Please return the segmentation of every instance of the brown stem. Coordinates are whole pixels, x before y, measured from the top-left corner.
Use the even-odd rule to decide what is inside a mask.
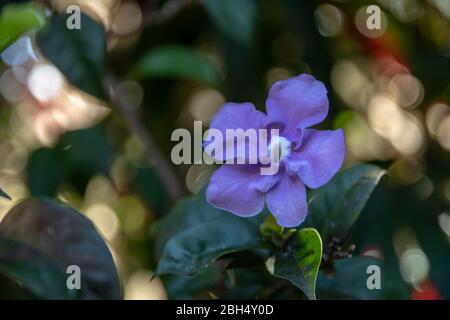
[[[114,89],[118,82],[114,75],[110,74],[107,74],[104,79],[104,86],[110,100],[121,114],[123,117],[126,124],[132,133],[138,138],[144,149],[147,158],[151,165],[155,168],[157,173],[160,177],[172,201],[174,201],[184,194],[184,190],[175,171],[173,169],[168,163],[166,159],[158,147],[153,138],[148,131],[133,107],[125,95],[119,93]]]

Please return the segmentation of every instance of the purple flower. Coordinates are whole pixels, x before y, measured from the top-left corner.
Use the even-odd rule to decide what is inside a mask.
[[[210,128],[218,129],[226,136],[225,129],[260,129],[279,128],[279,136],[273,136],[268,140],[267,151],[279,147],[279,169],[276,175],[262,175],[260,170],[263,164],[223,164],[212,176],[207,191],[207,201],[215,207],[229,211],[241,217],[251,217],[261,212],[266,204],[280,226],[289,227],[296,227],[305,220],[308,210],[306,192],[306,186],[313,189],[321,187],[329,181],[341,167],[345,156],[345,141],[342,129],[321,131],[307,128],[323,121],[328,113],[327,91],[322,82],[316,80],[313,76],[303,74],[296,77],[276,82],[271,88],[266,103],[267,115],[255,109],[252,103],[226,103],[212,120]]]

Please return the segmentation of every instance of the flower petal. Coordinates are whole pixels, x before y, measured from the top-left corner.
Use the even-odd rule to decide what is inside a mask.
[[[247,159],[251,158],[256,159],[258,158],[257,147],[258,149],[258,140],[254,141],[255,153],[249,156],[249,143],[246,138],[243,142],[238,140],[234,144],[234,154],[226,154],[226,129],[240,129],[244,130],[251,129],[255,129],[256,138],[258,135],[258,129],[264,128],[267,122],[265,114],[255,108],[253,104],[249,103],[226,103],[211,121],[210,125],[210,129],[216,129],[220,131],[223,137],[222,141],[217,141],[209,134],[205,138],[204,147],[211,147],[205,150],[209,155],[218,160],[223,161],[230,159],[234,159],[241,156],[237,151],[241,144],[244,143],[243,149],[246,153],[245,158]],[[223,154],[219,155],[212,154],[207,150],[213,148],[223,150]],[[220,143],[222,146],[218,147]]]
[[[285,131],[290,135],[294,134],[298,128],[305,128],[314,125],[323,121],[328,113],[328,104],[327,91],[323,83],[316,80],[313,76],[305,74],[300,75],[289,79],[276,82],[270,89],[266,104],[267,115],[271,122],[285,123]]]
[[[344,133],[342,129],[333,130],[323,130],[305,129],[302,144],[297,152],[292,153],[286,163],[287,170],[291,173],[295,172],[309,188],[318,188],[327,183],[337,172],[341,167],[345,158],[345,150],[346,150]]]
[[[222,209],[243,217],[248,217],[253,216],[261,212],[264,208],[265,192],[273,186],[278,179],[277,175],[272,176],[260,174],[260,167],[255,165],[229,165],[225,164],[215,171],[211,178],[206,194],[207,201],[216,208]]]
[[[273,215],[280,226],[287,227],[295,227],[301,224],[306,219],[307,211],[306,188],[298,176],[294,175],[290,176],[283,172],[282,173],[278,184],[268,191],[266,195],[266,200],[268,208]]]

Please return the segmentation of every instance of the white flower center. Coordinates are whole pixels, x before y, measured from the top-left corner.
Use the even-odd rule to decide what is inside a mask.
[[[272,162],[277,162],[281,161],[285,159],[290,155],[291,151],[291,141],[290,141],[284,137],[280,136],[273,136],[268,147],[268,151],[269,157],[270,157]]]

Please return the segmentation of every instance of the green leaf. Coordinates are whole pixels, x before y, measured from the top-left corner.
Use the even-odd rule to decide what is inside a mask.
[[[207,11],[212,20],[219,29],[226,35],[243,45],[248,45],[253,38],[257,13],[257,6],[254,0],[203,0]]]
[[[152,210],[157,218],[161,217],[163,214],[167,213],[167,208],[170,204],[170,199],[166,191],[163,183],[156,169],[152,166],[145,167],[130,163],[129,165],[132,172],[135,172],[132,183],[136,192]]]
[[[153,78],[160,77],[169,77],[181,79],[190,79],[195,80],[212,85],[217,85],[220,80],[220,72],[216,66],[203,56],[192,49],[191,48],[177,45],[168,45],[151,50],[142,57],[133,69],[131,73],[132,77],[142,78],[149,77]]]
[[[157,222],[153,229],[154,237],[156,240],[156,249],[157,253],[161,253],[168,240],[184,230],[194,227],[198,224],[206,222],[209,219],[216,218],[229,213],[213,207],[206,202],[204,192],[203,192],[195,196],[187,197],[178,201],[170,213],[165,216],[164,218]]]
[[[39,46],[44,54],[50,61],[54,63],[73,85],[90,94],[101,98],[104,96],[102,86],[102,76],[104,71],[106,50],[106,37],[102,26],[84,14],[81,15],[81,29],[67,29],[66,22],[69,16],[65,14],[61,14],[52,19],[51,23],[42,30],[38,35],[37,41]]]
[[[260,245],[260,240],[255,235],[259,232],[257,228],[243,218],[237,219],[230,214],[201,223],[184,231],[170,239],[165,247],[156,272],[158,275],[166,273],[185,274],[193,274],[208,266],[222,256],[231,253],[249,249]]]
[[[91,128],[73,131],[68,132],[61,136],[57,145],[55,148],[41,148],[34,151],[28,159],[26,170],[27,176],[27,184],[32,196],[48,196],[52,197],[56,196],[62,183],[68,181],[81,192],[84,192],[86,185],[94,175],[101,174],[107,175],[111,164],[112,154],[112,148],[110,142],[107,138],[103,126],[99,125]]]
[[[259,228],[260,218],[241,218],[229,213],[214,208],[207,204],[203,194],[181,201],[161,224],[157,227],[156,234],[160,241],[166,241],[156,272],[158,274],[172,273],[189,275],[195,273],[211,264],[223,255],[257,247],[260,243]]]
[[[319,274],[317,287],[319,298],[324,299],[330,298],[335,299],[376,299],[380,297],[380,290],[368,290],[366,281],[369,276],[366,271],[370,265],[375,265],[380,266],[381,260],[374,258],[361,256],[347,259],[337,260],[334,266],[336,270],[335,276],[327,275],[322,270]]]
[[[38,29],[44,26],[46,21],[44,13],[41,7],[33,3],[26,3],[24,4],[8,4],[2,11],[0,17],[0,52],[5,49],[19,37],[24,33],[32,29]]]
[[[73,265],[79,266],[81,270],[81,279],[82,287],[79,293],[80,299],[121,299],[121,293],[119,281],[112,256],[105,242],[99,234],[92,222],[75,210],[61,203],[47,199],[37,198],[32,198],[23,201],[14,207],[4,218],[0,224],[0,236],[18,241],[22,244],[33,248],[42,255],[46,256],[59,268],[65,272],[68,266]],[[53,285],[57,287],[62,284],[46,278],[40,282],[50,281],[45,286]],[[29,262],[26,258],[21,266],[25,269]],[[67,274],[65,274],[63,283],[66,287]]]
[[[56,196],[60,185],[64,178],[64,164],[60,153],[57,149],[41,148],[33,152],[28,159],[26,168],[27,176],[27,184],[32,196]]]
[[[52,262],[50,258],[31,247],[13,240],[0,236],[0,274],[2,286],[0,290],[0,298],[14,299],[31,297],[45,299],[72,299],[77,297],[77,291],[68,290],[66,283],[67,279],[67,275],[64,270]],[[3,285],[7,280],[11,288],[17,287],[14,290],[4,290]]]
[[[374,165],[366,164],[360,164],[343,171],[336,175],[327,185],[313,193],[310,198],[309,211],[308,218],[304,225],[316,228],[320,233],[323,239],[325,240],[332,236],[336,236],[342,239],[345,237],[348,231],[356,221],[380,180],[385,174],[384,170]]]
[[[262,224],[260,229],[261,233],[264,237],[270,238],[274,235],[282,235],[284,230],[284,228],[279,225],[276,221],[275,217],[271,214],[266,217],[266,218]],[[295,229],[290,229],[293,230]]]
[[[315,291],[315,287],[317,276],[321,261],[322,255],[322,242],[319,234],[316,229],[306,228],[300,230],[295,238],[294,237],[282,251],[277,252],[275,256],[267,260],[266,265],[268,271],[276,277],[288,280],[300,289],[310,299],[316,299]]]
[[[165,288],[170,299],[190,299],[195,298],[195,296],[209,289],[210,290],[216,286],[219,282],[223,280],[223,270],[217,266],[212,265],[193,275],[167,275],[164,279]]]
[[[366,300],[371,299],[409,299],[410,291],[405,282],[400,279],[396,279],[386,268],[382,260],[376,258],[365,256],[356,256],[348,259],[336,260],[335,265],[336,272],[334,276],[328,275],[321,271],[319,273],[317,284],[318,297],[321,299],[362,299]],[[372,270],[368,272],[368,266],[376,266],[380,268],[380,289],[369,289],[367,285],[370,276],[375,274]]]
[[[100,125],[91,128],[67,132],[60,137],[57,147],[61,155],[62,160],[64,164],[67,177],[71,182],[79,191],[83,192],[87,184],[93,176],[99,174],[108,175],[113,156],[113,151],[111,143],[107,136],[104,126]]]
[[[238,269],[228,270],[227,274],[222,285],[225,289],[220,292],[219,290],[220,299],[249,300],[254,300],[256,296],[258,298],[264,294],[265,289],[266,291],[271,284],[272,277],[268,276],[266,271],[262,268],[240,268]]]

